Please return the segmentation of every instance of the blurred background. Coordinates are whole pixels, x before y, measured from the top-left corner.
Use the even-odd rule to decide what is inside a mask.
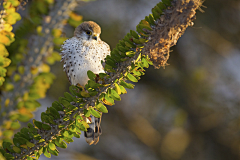
[[[197,11],[197,18],[193,27],[189,28],[179,40],[176,46],[171,48],[172,50],[167,67],[156,70],[152,67],[148,68],[145,74],[133,90],[128,90],[127,94],[121,96],[122,100],[112,107],[108,107],[109,113],[103,115],[101,126],[103,131],[98,144],[90,146],[86,143],[83,135],[73,143],[69,145],[67,149],[60,149],[60,155],[50,159],[87,160],[93,160],[97,159],[106,160],[178,160],[240,160],[240,45],[240,0],[206,0],[201,8],[204,12]],[[74,11],[83,16],[83,20],[92,20],[98,23],[102,29],[101,39],[110,44],[112,50],[121,39],[143,19],[159,1],[155,0],[98,0],[87,2],[81,2]],[[40,114],[68,89],[69,85],[61,63],[57,61],[50,70],[55,74],[56,78],[48,92],[46,98],[39,101],[43,105],[35,114],[36,120],[40,119]],[[63,31],[69,38],[73,35],[73,28],[66,25]],[[46,159],[43,154],[40,159]]]

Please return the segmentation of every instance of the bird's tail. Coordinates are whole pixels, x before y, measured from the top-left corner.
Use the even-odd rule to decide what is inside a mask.
[[[90,117],[86,118],[86,122],[89,124],[89,128],[84,133],[85,138],[87,143],[90,145],[94,144],[96,145],[98,143],[100,135],[102,134],[102,131],[100,125],[101,121],[101,117],[99,118],[97,118],[91,115]]]

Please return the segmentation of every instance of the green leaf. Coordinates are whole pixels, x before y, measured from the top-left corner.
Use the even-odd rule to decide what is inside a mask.
[[[94,89],[99,87],[101,85],[97,83],[96,83],[94,79],[94,81],[92,80],[88,80],[88,83],[89,87]]]
[[[119,53],[120,52],[116,49],[113,49],[110,54],[113,59],[117,62],[120,62],[121,56]]]
[[[121,93],[124,94],[128,93],[127,92],[125,88],[123,86],[119,85],[120,89],[121,89]]]
[[[141,73],[139,71],[133,70],[133,74],[136,76],[141,76]]]
[[[171,0],[162,0],[162,1],[165,5],[170,6],[171,4]]]
[[[69,129],[70,132],[76,132],[76,128],[75,125],[72,125]]]
[[[13,130],[6,130],[4,131],[3,131],[2,135],[7,138],[11,139],[11,137],[12,137],[14,133]]]
[[[115,73],[116,71],[112,68],[113,67],[107,64],[105,64],[105,68],[104,68],[106,71]]]
[[[126,88],[131,89],[135,88],[134,87],[134,85],[130,83],[126,83],[125,81],[121,81],[120,84],[121,85]]]
[[[74,137],[79,138],[80,138],[80,135],[76,133],[73,133]],[[81,133],[81,132],[80,131],[80,133]]]
[[[19,128],[21,127],[19,126],[21,126],[19,122],[12,122],[11,125],[11,129],[15,130]]]
[[[0,148],[0,152],[3,156],[6,152],[4,149]],[[3,158],[3,160],[4,160],[4,159]]]
[[[132,51],[128,51],[127,53],[126,51],[126,55],[129,57],[133,57],[134,56],[136,52]]]
[[[148,42],[148,40],[143,38],[141,38],[139,39],[140,43],[144,43]],[[146,37],[147,37],[147,35],[143,35]]]
[[[41,118],[42,122],[50,123],[49,120],[48,116],[49,116],[47,113],[43,112],[41,114]]]
[[[111,105],[110,106],[114,105],[114,100],[107,95],[106,93],[102,101],[107,105]]]
[[[15,134],[14,137],[19,138],[23,138],[27,140],[27,141],[31,139],[28,134],[29,133],[24,134],[20,132],[19,132]]]
[[[130,29],[130,33],[134,38],[138,39],[139,37],[139,36],[135,31],[131,30]]]
[[[80,131],[79,127],[76,126],[76,134],[81,135],[81,129]]]
[[[60,142],[59,143],[56,139],[55,143],[58,147],[63,148],[67,148],[67,145],[64,141]]]
[[[84,109],[84,115],[85,117],[89,117],[91,115],[91,111],[86,109]]]
[[[66,92],[64,93],[64,97],[66,97],[69,101],[73,101],[74,99],[72,95],[70,93]]]
[[[150,18],[150,16],[146,16],[145,19],[145,20],[149,22],[149,24],[154,25],[155,25],[154,20],[153,18]]]
[[[146,25],[148,24],[140,24],[136,27],[139,27],[139,29],[143,30],[144,28],[148,30],[152,31],[152,28],[148,25],[150,24]],[[145,20],[145,22],[146,22],[146,21]]]
[[[85,91],[82,91],[80,92],[81,96],[86,97],[90,97],[90,94]]]
[[[115,90],[111,89],[111,96],[114,100],[121,101],[121,97],[119,95]]]
[[[59,98],[59,102],[63,104],[65,107],[71,104],[69,103],[72,101],[68,101],[66,98],[60,97]]]
[[[4,156],[7,160],[14,160],[16,158],[12,157],[14,156],[8,153],[5,153]]]
[[[136,46],[132,43],[129,41],[127,41],[126,40],[125,45],[130,48],[135,48]]]
[[[27,160],[33,160],[33,158],[28,156],[27,155]]]
[[[56,147],[54,143],[50,142],[48,146],[49,146],[49,149],[54,150],[56,149]]]
[[[42,140],[40,135],[38,134],[36,135],[34,135],[33,138],[37,140]]]
[[[71,85],[69,88],[69,90],[73,96],[76,96],[81,97],[79,95],[81,94],[79,93],[81,90],[82,89],[75,87],[77,86]]]
[[[20,147],[21,144],[22,146],[22,144],[19,139],[14,137],[13,140],[13,144],[18,147]],[[3,146],[4,150],[5,149],[9,146]]]
[[[51,115],[55,117],[57,119],[61,118],[60,117],[60,113],[59,115],[58,111],[53,107],[48,108],[50,109],[51,113]]]
[[[161,10],[166,9],[166,6],[161,2],[160,1],[157,5]]]
[[[7,149],[7,147],[12,145],[12,143],[4,141],[2,144],[2,147],[5,149]]]
[[[115,85],[115,88],[114,88],[118,95],[119,94],[120,95],[121,94],[121,90],[118,84],[117,83],[113,84]]]
[[[51,130],[51,127],[50,126],[46,124],[42,124],[43,129],[46,130]]]
[[[0,75],[1,77],[5,77],[6,75],[7,70],[5,68],[1,67],[0,68]]]
[[[120,51],[123,53],[125,53],[127,51],[123,46],[119,46],[118,49]]]
[[[152,13],[155,20],[159,19],[160,18],[160,14],[154,9],[152,9]]]
[[[62,124],[59,124],[58,127],[60,129],[64,128],[66,126]]]
[[[41,154],[43,153],[40,154],[39,150],[38,153],[35,149],[34,153],[35,159],[39,159]]]
[[[83,120],[83,119],[79,114],[76,118],[77,122],[79,119],[79,121]]]
[[[59,45],[63,44],[63,42],[67,39],[64,37],[57,37],[59,38],[54,38],[53,41],[54,44]]]
[[[138,40],[140,39],[135,39],[134,37],[133,42],[137,44],[143,44]]]
[[[46,157],[49,158],[51,157],[51,154],[48,152],[46,147],[43,147],[43,152]]]
[[[89,124],[88,126],[87,122],[83,121],[81,121],[83,128],[84,126],[84,131],[87,131],[87,128],[89,128]]]
[[[99,103],[96,105],[96,109],[100,111],[100,112],[107,113],[108,113],[108,111],[106,107],[101,103]]]
[[[25,144],[29,141],[28,140],[22,137],[18,137],[18,141],[19,140],[21,144]]]
[[[35,146],[36,145],[32,143],[28,141],[27,140],[26,145],[30,148],[31,148]]]
[[[13,151],[12,146],[8,146],[7,149],[9,152],[14,152],[14,149]]]
[[[40,158],[40,154],[39,153],[41,152],[39,152],[35,150],[34,153],[35,159],[39,159]],[[43,153],[41,153],[41,154],[42,154]]]
[[[48,150],[52,155],[57,156],[58,156],[58,152],[59,153],[56,149],[54,150],[48,149]]]
[[[127,79],[133,82],[138,82],[138,81],[132,74],[128,73],[127,75]]]
[[[37,122],[34,118],[33,120],[33,124],[39,129],[43,128],[42,127],[42,123],[38,121]]]
[[[89,92],[90,97],[91,96],[93,96],[97,95],[98,92],[96,91],[93,91]]]
[[[111,59],[108,59],[104,62],[114,68],[118,67],[117,66],[115,62]]]
[[[40,147],[39,151],[37,152],[41,155],[43,152],[43,147]]]
[[[63,136],[65,137],[69,137],[69,132],[68,131],[64,131]]]
[[[75,141],[71,138],[63,137],[65,138],[63,138],[65,142],[70,143]]]
[[[44,122],[52,124],[57,124],[53,121],[54,119],[55,118],[51,115],[43,112],[42,111],[41,118],[43,118]],[[49,109],[49,108],[48,107],[48,109]],[[48,111],[48,110],[47,109],[47,111]]]
[[[21,149],[15,146],[13,146],[13,148],[14,152],[19,153],[21,153]]]
[[[89,79],[95,81],[96,75],[90,70],[88,70],[87,73]]]
[[[105,73],[99,73],[99,77],[102,78],[106,77],[108,75]]]
[[[24,127],[24,128],[21,129],[20,132],[18,132],[21,136],[28,140],[32,139],[31,134],[30,132],[29,134],[29,129]]]
[[[92,108],[90,109],[91,111],[91,113],[94,117],[99,118],[101,117],[101,114],[97,111]]]
[[[142,58],[141,62],[142,60],[142,67],[148,68],[149,67],[148,60],[147,62],[146,58]]]
[[[111,91],[109,87],[106,93],[108,97],[111,97]]]
[[[154,8],[159,14],[162,14],[162,11],[158,6],[157,4]]]

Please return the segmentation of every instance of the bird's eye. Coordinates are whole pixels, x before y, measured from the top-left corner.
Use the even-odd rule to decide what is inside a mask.
[[[93,34],[89,31],[87,31],[85,32],[89,35]]]

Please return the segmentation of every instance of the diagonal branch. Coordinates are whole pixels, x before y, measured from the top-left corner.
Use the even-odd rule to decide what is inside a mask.
[[[112,104],[122,92],[117,89],[133,88],[133,85],[125,82],[125,80],[130,80],[136,83],[140,78],[139,76],[144,74],[144,67],[147,67],[152,64],[147,55],[150,57],[156,67],[165,66],[167,60],[169,56],[169,48],[174,45],[175,45],[178,39],[183,33],[187,27],[192,25],[192,22],[195,18],[195,11],[201,6],[202,2],[201,0],[174,0],[161,2],[152,10],[153,14],[146,17],[137,27],[138,35],[136,32],[132,31],[122,40],[106,59],[105,70],[107,71],[107,75],[99,75],[101,79],[97,84],[93,80],[89,80],[85,88],[88,92],[74,86],[69,87],[72,95],[68,93],[64,94],[66,98],[59,98],[59,102],[54,102],[52,107],[48,108],[46,112],[43,112],[41,116],[42,122],[35,121],[33,122],[36,128],[34,128],[32,124],[29,124],[29,129],[25,128],[17,135],[13,139],[15,146],[12,147],[10,143],[4,143],[2,147],[6,150],[0,150],[4,156],[12,156],[16,159],[25,159],[32,156],[39,157],[42,153],[49,158],[52,154],[56,155],[60,152],[55,148],[55,144],[60,147],[66,148],[64,141],[68,142],[72,142],[71,138],[74,136],[78,137],[81,131],[79,130],[86,130],[87,126],[82,117],[87,115],[89,113],[97,117],[99,113],[95,110],[104,111],[100,106],[103,104]],[[28,135],[25,140],[22,141],[18,138],[23,138],[21,133],[25,133]]]

